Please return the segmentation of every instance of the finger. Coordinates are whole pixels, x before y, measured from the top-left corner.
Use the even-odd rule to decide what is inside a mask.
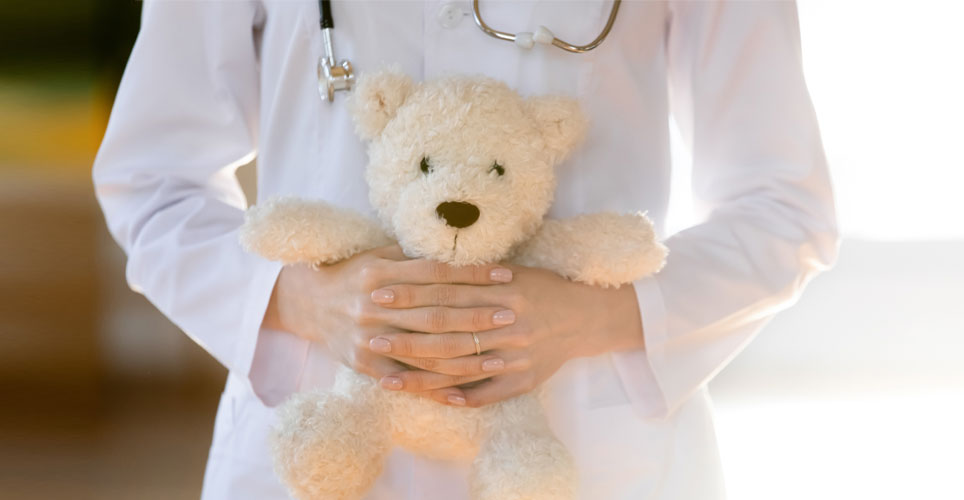
[[[471,388],[463,389],[463,396],[465,400],[465,406],[477,408],[498,402],[518,396],[527,392],[531,389],[530,384],[526,383],[527,376],[517,374],[495,377],[488,381]]]
[[[412,284],[426,284],[439,283],[481,285],[489,285],[510,282],[512,278],[512,271],[506,267],[496,264],[492,264],[473,266],[454,266],[444,263],[423,259],[400,260],[394,263],[386,270],[387,284],[407,283]]]
[[[372,254],[381,258],[396,261],[408,259],[401,248],[397,243],[377,248],[372,250]]]
[[[486,374],[490,375],[504,371],[506,367],[506,362],[500,356],[491,354],[478,356],[474,354],[451,359],[433,358],[419,358],[391,356],[395,359],[415,368],[441,374],[467,376],[481,375]]]
[[[438,389],[424,392],[419,395],[426,397],[442,404],[454,406],[465,406],[465,399],[463,391],[457,387],[447,387],[449,388]]]
[[[390,310],[379,314],[380,319],[387,324],[404,330],[433,333],[473,331],[477,332],[507,326],[515,323],[516,317],[512,310],[499,307],[456,308],[437,306]]]
[[[371,298],[373,302],[387,308],[395,309],[434,306],[458,307],[463,308],[483,305],[506,306],[512,301],[504,289],[496,287],[486,287],[474,285],[446,284],[415,285],[407,284],[397,284],[380,288],[372,291]]]
[[[462,376],[442,374],[420,370],[405,370],[396,372],[383,377],[379,381],[381,387],[391,390],[416,393],[459,385],[481,380],[491,375]]]
[[[356,358],[355,362],[351,364],[352,368],[359,372],[372,377],[377,380],[397,372],[405,367],[394,359],[372,354],[367,356]]]
[[[476,346],[471,333],[461,333],[424,334],[418,333],[392,333],[380,335],[374,338],[369,342],[369,346],[372,351],[385,355],[409,357],[440,358],[454,358],[476,353]],[[479,335],[481,346],[483,338]]]
[[[479,341],[478,351],[472,334],[467,332],[426,334],[422,333],[387,333],[378,335],[369,342],[369,349],[380,354],[414,358],[443,358],[448,359],[471,355],[491,349],[505,346],[511,339],[511,331],[493,330],[475,333]]]

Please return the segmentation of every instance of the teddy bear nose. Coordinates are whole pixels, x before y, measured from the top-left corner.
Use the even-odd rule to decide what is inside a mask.
[[[478,220],[480,213],[479,209],[475,205],[464,202],[443,202],[437,206],[436,211],[439,217],[446,221],[447,225],[459,228],[464,228],[469,226]]]

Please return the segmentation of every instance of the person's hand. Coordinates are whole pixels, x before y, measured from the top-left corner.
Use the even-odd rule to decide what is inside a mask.
[[[357,371],[383,381],[383,386],[393,388],[394,379],[387,376],[404,367],[397,362],[371,349],[372,339],[405,331],[429,332],[482,331],[498,327],[505,314],[501,308],[493,305],[455,309],[441,303],[403,309],[386,309],[374,303],[383,292],[372,292],[403,283],[407,286],[419,286],[430,292],[444,286],[471,286],[482,289],[511,280],[511,272],[498,265],[474,266],[457,268],[425,260],[407,259],[396,244],[361,253],[343,261],[314,270],[306,265],[290,265],[283,268],[275,285],[263,322],[264,327],[287,331],[313,341],[323,342],[340,361]],[[410,376],[419,377],[423,390],[452,386],[482,379],[489,375],[480,370],[484,359],[474,358],[476,369],[472,375],[447,374],[413,371]],[[425,344],[436,352],[446,353],[451,346],[446,335],[425,337],[433,339]]]
[[[544,269],[506,265],[512,272],[511,282],[494,286],[396,284],[376,290],[371,295],[383,308],[404,311],[445,306],[474,311],[488,310],[484,306],[511,311],[503,314],[512,320],[511,324],[484,331],[475,329],[483,354],[477,357],[475,341],[470,333],[442,333],[429,335],[399,332],[382,334],[371,340],[372,351],[388,355],[420,370],[399,370],[384,379],[392,381],[382,386],[422,394],[442,403],[478,407],[526,393],[545,381],[569,359],[617,350],[643,348],[643,331],[634,289],[629,285],[616,289],[606,289],[572,282]],[[490,379],[471,387],[438,387],[438,374],[454,375],[469,380]],[[437,317],[432,331],[453,332],[464,330],[464,325],[450,324],[447,317]]]

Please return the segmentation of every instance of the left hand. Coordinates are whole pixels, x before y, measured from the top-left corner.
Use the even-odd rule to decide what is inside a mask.
[[[450,333],[387,333],[377,337],[389,343],[372,341],[373,350],[419,369],[401,371],[383,378],[383,386],[424,395],[444,404],[477,407],[504,400],[530,391],[549,378],[569,359],[643,347],[643,331],[633,285],[605,289],[570,281],[544,269],[505,265],[513,272],[511,283],[483,286],[448,284],[419,285],[409,284],[390,285],[372,293],[372,297],[393,296],[391,302],[378,301],[382,307],[399,310],[435,306],[460,308],[495,306],[506,308],[512,324],[476,333],[483,353],[477,357],[475,342],[470,332],[459,332],[436,323],[430,331]],[[426,377],[431,372],[460,376],[473,381],[491,373],[489,378],[471,387],[432,387]]]

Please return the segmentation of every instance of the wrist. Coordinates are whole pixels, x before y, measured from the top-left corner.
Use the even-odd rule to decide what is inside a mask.
[[[298,326],[294,320],[298,315],[296,311],[299,302],[304,296],[301,292],[305,272],[310,270],[305,265],[284,265],[275,283],[263,321],[262,326],[269,329],[285,331],[298,334]]]
[[[613,317],[619,318],[622,328],[613,329],[619,332],[618,339],[615,343],[613,351],[618,351],[644,349],[645,345],[644,329],[634,284],[629,283],[614,291],[621,296],[618,302],[620,309],[618,314]]]
[[[645,346],[641,316],[634,288],[631,283],[615,288],[596,288],[599,306],[595,308],[597,325],[594,345],[590,355],[596,355],[610,352],[643,349]]]
[[[574,307],[582,321],[568,323],[578,325],[570,329],[571,334],[567,355],[568,359],[583,357],[593,357],[610,352],[639,349],[644,347],[642,324],[636,296],[632,285],[625,285],[618,288],[609,288],[573,283],[583,291],[574,298],[573,305],[577,304],[582,307]]]

